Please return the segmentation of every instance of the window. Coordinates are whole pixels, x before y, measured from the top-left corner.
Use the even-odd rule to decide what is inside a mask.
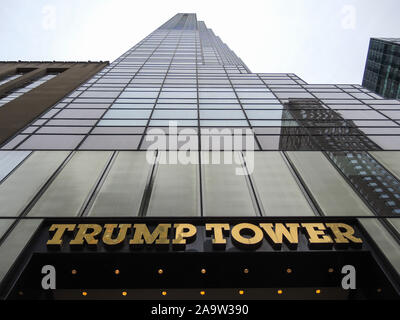
[[[6,83],[16,79],[22,76],[24,74],[20,73],[18,74],[16,74],[8,76],[2,79],[0,79],[0,86]]]
[[[45,82],[50,80],[55,77],[56,77],[56,74],[48,74],[46,75],[41,77],[35,80],[34,80],[20,88],[12,90],[12,91],[7,93],[4,97],[0,98],[0,107],[9,102],[13,100],[39,86]]]

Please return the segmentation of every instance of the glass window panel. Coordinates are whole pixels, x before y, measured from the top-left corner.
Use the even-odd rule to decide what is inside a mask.
[[[242,110],[228,110],[230,111],[222,110],[200,110],[200,117],[204,119],[245,119],[245,116]]]
[[[280,104],[246,104],[242,103],[244,109],[279,109],[279,110],[283,109],[283,106]]]
[[[317,98],[324,99],[349,99],[353,98],[348,94],[343,92],[315,92],[314,94]]]
[[[145,127],[113,127],[109,126],[111,127],[97,127],[93,128],[91,134],[140,134],[144,132]]]
[[[60,151],[44,152],[36,151],[17,168],[0,186],[0,216],[17,216],[21,214],[23,210],[29,203],[40,189],[65,159],[68,156],[69,152],[65,151]]]
[[[232,127],[239,126],[237,127],[249,126],[247,120],[200,120],[200,125],[202,126],[206,126],[225,127]]]
[[[264,126],[268,127],[269,126],[282,126],[286,123],[288,123],[288,121],[272,120],[250,120],[251,125],[254,127],[260,126]]]
[[[100,120],[98,124],[98,126],[144,126],[146,125],[148,120],[138,120],[135,119],[131,120]]]
[[[314,216],[314,213],[289,169],[280,152],[256,152],[254,155],[254,171],[251,176],[254,181],[255,187],[258,191],[257,195],[262,204],[264,210],[264,214],[268,216]]]
[[[398,127],[398,123],[397,125],[394,121],[388,120],[373,120],[369,121],[365,120],[354,120],[356,121],[351,121],[358,127]]]
[[[54,216],[75,216],[81,211],[82,207],[103,171],[107,163],[111,156],[112,152],[88,151],[82,151],[74,154],[73,156],[40,198],[28,214],[29,217]]]
[[[99,103],[71,103],[65,108],[70,109],[89,109],[94,108],[103,109],[107,109],[110,105],[111,104]]]
[[[264,99],[240,99],[242,105],[251,104],[264,104],[262,105],[269,104],[279,104],[279,100],[275,99],[268,99],[270,100]]]
[[[246,110],[246,113],[249,119],[282,119],[282,111],[280,110]]]
[[[175,92],[171,91],[162,91],[160,95],[160,98],[191,98],[196,99],[197,97],[197,92],[191,92],[179,91]]]
[[[109,110],[104,114],[103,119],[122,118],[147,118],[151,115],[151,110]]]
[[[384,120],[388,118],[379,113],[375,111],[371,110],[338,110],[335,112],[337,112],[341,115],[346,119],[380,119]]]
[[[367,137],[377,144],[384,150],[399,150],[400,148],[400,136],[387,136],[381,135],[377,136],[371,135]]]
[[[76,98],[74,101],[74,102],[79,103],[98,103],[111,104],[114,100],[114,98],[92,98],[94,99],[86,98]]]
[[[398,111],[380,111],[388,117],[392,119],[399,120],[400,120],[400,110]]]
[[[233,91],[231,92],[215,92],[209,91],[207,92],[199,92],[199,97],[202,98],[226,98],[235,99],[236,97],[235,93]]]
[[[115,98],[121,93],[118,91],[84,91],[80,96],[80,98]]]
[[[50,109],[50,110],[41,116],[41,118],[48,119],[46,118],[51,118],[58,112],[60,111],[57,109]]]
[[[197,99],[176,99],[168,98],[170,99],[165,98],[161,98],[156,101],[159,103],[166,103],[175,104],[179,103],[186,104],[195,104],[197,103]]]
[[[24,135],[20,134],[15,137],[9,142],[2,147],[0,148],[3,150],[11,150],[13,149],[28,137],[28,135]]]
[[[314,98],[314,96],[307,92],[275,92],[276,96],[281,99],[298,98]]]
[[[394,135],[392,134],[400,135],[400,127],[390,127],[386,128],[376,127],[372,127],[368,128],[359,128],[359,130],[363,132],[367,135]]]
[[[281,132],[281,127],[262,127],[258,128],[253,128],[254,133],[259,134],[268,134],[279,135]]]
[[[202,163],[201,167],[202,171],[203,195],[203,216],[256,216],[257,212],[254,206],[246,178],[246,176],[236,174],[236,168],[242,168],[240,164],[204,164],[207,159],[209,163],[212,163],[212,152],[202,152]],[[237,157],[241,156],[235,152]]]
[[[49,126],[45,126],[40,128],[37,132],[39,134],[86,134],[90,131],[92,127],[82,127],[84,126],[78,127],[65,127]]]
[[[207,135],[206,130],[202,129],[201,142],[201,150],[206,150],[257,150],[257,146],[255,142],[254,136],[251,134],[245,135],[240,129],[239,133],[236,133],[234,137],[232,135],[236,132],[238,128],[226,128],[226,127],[219,130],[215,128],[210,128],[210,133]],[[218,134],[219,131],[222,134]]]
[[[315,152],[298,151],[294,152],[286,152],[313,196],[318,203],[324,214],[328,216],[353,216],[374,215],[344,179],[323,154],[322,152]]]
[[[400,180],[400,151],[373,151],[375,152],[370,152],[374,158],[393,174],[395,175],[398,180]]]
[[[67,118],[86,119],[84,118],[91,119],[99,118],[103,115],[104,111],[105,110],[99,109],[101,110],[95,109],[65,109],[61,111],[54,117],[58,119],[63,118]]]
[[[58,149],[62,150],[63,149],[72,150],[70,149],[75,149],[85,136],[83,135],[53,135],[48,134],[44,135],[33,135],[22,143],[17,149],[35,150]]]
[[[174,216],[200,216],[199,191],[198,166],[193,164],[160,164],[157,171],[153,186],[153,189],[147,213],[147,216],[165,216],[169,217]],[[161,152],[161,157],[168,157],[168,152]],[[197,153],[194,153],[195,159],[197,159]]]
[[[135,108],[142,109],[152,109],[154,105],[155,104],[148,104],[130,103],[116,103],[111,106],[112,109],[137,109]]]
[[[30,153],[31,152],[25,151],[0,151],[0,184],[4,178],[27,157]]]
[[[153,119],[196,119],[197,117],[197,110],[157,110],[159,109],[155,110],[152,116]]]
[[[158,95],[158,91],[142,91],[144,92],[136,91],[123,91],[119,97],[120,98],[156,98]]]
[[[256,98],[267,99],[275,99],[275,96],[270,92],[247,92],[237,91],[237,93],[240,99]]]
[[[136,104],[150,104],[154,105],[156,99],[144,99],[140,98],[132,99],[119,98],[114,102],[119,103]]]
[[[88,215],[91,216],[111,217],[116,216],[137,216],[139,211],[148,176],[152,166],[147,161],[145,152],[130,152],[121,151],[117,155],[107,176],[93,203]]]
[[[201,98],[200,100],[199,98],[199,103],[202,104],[238,104],[238,100],[236,99],[209,99]]]
[[[260,144],[262,149],[265,150],[279,150],[280,148],[280,143],[281,137],[279,136],[275,136],[271,135],[267,136],[262,136],[258,135],[257,138],[257,139]]]
[[[84,150],[136,150],[140,142],[141,136],[139,135],[89,135],[83,142],[79,149]]]
[[[37,127],[32,126],[28,127],[22,131],[22,134],[28,134],[33,133],[39,128]]]
[[[172,104],[156,104],[155,110],[156,109],[197,109],[197,104],[174,104],[170,103]]]
[[[201,109],[241,109],[240,105],[238,104],[200,104],[199,107]]]
[[[400,101],[398,100],[391,100],[387,99],[383,100],[383,99],[381,100],[362,100],[362,102],[366,102],[364,103],[372,105],[370,104],[376,105],[374,104],[381,105],[379,104],[398,105],[400,108]]]
[[[197,120],[177,120],[173,119],[167,120],[156,120],[152,119],[149,124],[149,126],[171,126],[176,124],[178,126],[197,126]]]

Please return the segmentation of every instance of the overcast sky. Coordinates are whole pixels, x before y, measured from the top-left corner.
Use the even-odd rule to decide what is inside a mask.
[[[361,83],[369,41],[369,37],[400,37],[400,0],[394,0],[233,0],[185,0],[181,1],[167,0],[68,0],[63,1],[39,0],[0,0],[0,60],[63,60],[67,61],[86,60],[107,60],[112,61],[178,12],[196,12],[199,20],[203,20],[245,62],[252,72],[282,72],[295,73],[309,83]]]

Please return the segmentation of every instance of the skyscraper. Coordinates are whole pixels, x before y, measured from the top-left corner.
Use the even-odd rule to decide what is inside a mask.
[[[384,97],[389,99],[393,98],[398,99],[400,98],[400,38],[371,38],[368,52],[363,81],[363,86],[372,91]]]
[[[293,298],[355,299],[399,297],[400,249],[399,245],[400,215],[400,101],[385,99],[359,85],[308,84],[294,74],[252,73],[239,57],[193,14],[182,13],[174,16],[155,31],[17,132],[1,146],[0,223],[0,277],[3,298],[156,298]],[[57,276],[57,288],[40,288],[43,266],[53,266]],[[357,272],[357,288],[342,288],[343,269],[350,266]]]

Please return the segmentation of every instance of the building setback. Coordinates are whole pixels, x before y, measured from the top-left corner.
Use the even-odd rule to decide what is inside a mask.
[[[133,47],[78,86],[68,86],[68,93],[49,101],[13,126],[14,118],[4,113],[14,131],[5,133],[6,138],[0,146],[0,294],[3,299],[84,299],[88,298],[173,299],[315,299],[374,299],[399,297],[400,255],[400,101],[383,97],[359,85],[308,84],[293,73],[252,73],[240,58],[194,14],[179,13]],[[40,286],[43,265],[54,266],[57,276],[57,288],[48,290]],[[353,265],[357,273],[357,289],[342,288],[342,268]],[[29,92],[0,106],[10,112],[33,100]],[[0,90],[12,81],[19,81],[16,72],[0,76]],[[46,83],[32,90],[44,89]]]
[[[390,99],[400,99],[400,38],[371,38],[369,47],[362,86],[384,97]]]

